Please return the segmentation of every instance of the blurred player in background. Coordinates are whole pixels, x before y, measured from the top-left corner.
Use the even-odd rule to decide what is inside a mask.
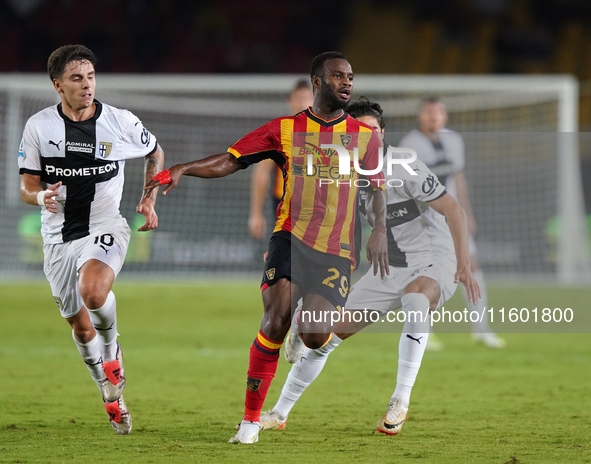
[[[268,389],[276,371],[281,346],[291,324],[292,310],[299,298],[303,297],[303,310],[315,315],[307,326],[301,321],[299,329],[307,346],[318,348],[328,343],[332,335],[331,321],[313,322],[344,307],[348,295],[351,267],[355,262],[353,254],[353,233],[358,174],[354,170],[340,186],[325,175],[339,166],[339,157],[317,152],[322,164],[316,164],[312,174],[308,174],[306,159],[312,158],[310,149],[329,140],[340,144],[344,136],[349,149],[358,148],[359,162],[364,170],[375,169],[379,163],[379,138],[370,127],[351,118],[344,111],[350,99],[354,78],[351,66],[341,52],[326,52],[313,59],[310,72],[314,95],[313,106],[294,116],[277,118],[248,134],[229,148],[227,152],[184,164],[177,165],[158,174],[148,188],[168,183],[163,195],[176,187],[182,175],[210,178],[226,176],[268,158],[273,159],[283,170],[286,188],[273,234],[270,240],[268,257],[261,287],[264,309],[260,330],[250,350],[244,418],[237,433],[230,441],[234,443],[255,443],[258,439],[260,414]],[[374,227],[367,246],[367,254],[375,274],[380,270],[382,277],[388,273],[385,215],[384,175],[378,172],[367,176],[368,182],[376,191],[373,198]]]
[[[391,398],[386,412],[377,425],[377,431],[390,435],[398,434],[406,419],[412,388],[417,377],[429,336],[429,312],[438,309],[454,294],[458,282],[462,282],[471,301],[476,302],[480,295],[478,285],[470,270],[467,220],[464,211],[423,163],[419,161],[410,165],[418,175],[411,175],[400,166],[396,166],[390,175],[386,175],[386,180],[395,182],[387,187],[387,232],[390,272],[388,277],[381,279],[370,271],[353,286],[342,321],[335,324],[333,338],[324,347],[315,350],[305,349],[300,360],[294,364],[287,378],[275,408],[261,416],[261,429],[284,429],[289,412],[305,390],[320,373],[329,355],[340,343],[371,323],[371,318],[365,316],[359,323],[351,322],[361,319],[350,316],[356,310],[376,311],[383,316],[399,308],[407,315],[400,338],[396,389]],[[383,140],[385,129],[382,109],[378,104],[361,99],[347,106],[349,115],[374,128]],[[367,219],[372,222],[370,210]],[[367,194],[371,203],[371,192]]]
[[[140,157],[145,158],[145,179],[149,180],[162,169],[164,155],[155,138],[132,113],[95,101],[95,55],[83,45],[67,45],[54,51],[48,59],[48,73],[61,100],[60,104],[44,109],[30,118],[25,127],[18,157],[21,179],[21,197],[28,204],[41,206],[42,232],[44,244],[44,271],[61,314],[72,327],[74,341],[93,378],[101,391],[111,424],[118,434],[129,434],[133,425],[122,394],[125,383],[121,348],[117,340],[116,299],[111,287],[124,262],[131,231],[118,210],[123,190],[125,160]],[[154,192],[143,192],[137,211],[145,216],[147,222],[138,230],[147,231],[158,227],[158,218],[154,209],[156,196]]]
[[[489,326],[486,309],[488,305],[486,287],[483,273],[478,264],[476,253],[476,247],[473,235],[476,231],[476,224],[470,204],[466,180],[464,174],[465,159],[464,152],[464,143],[460,134],[445,127],[448,118],[445,106],[438,97],[429,97],[422,102],[418,116],[419,130],[413,130],[404,136],[399,143],[400,147],[412,148],[417,152],[418,158],[426,164],[445,186],[447,191],[457,200],[467,214],[470,237],[470,244],[471,268],[479,284],[482,294],[482,299],[477,305],[470,302],[467,297],[464,288],[462,291],[469,310],[480,315],[477,322],[472,322],[472,330],[474,340],[490,348],[501,348],[505,346],[505,340],[496,335]],[[443,343],[432,336],[427,349],[439,350],[443,348]]]
[[[251,200],[250,213],[248,222],[249,232],[254,239],[260,240],[264,237],[266,229],[266,222],[264,208],[266,194],[272,177],[274,177],[272,188],[272,206],[273,214],[276,215],[279,204],[284,193],[284,184],[282,171],[272,159],[265,159],[254,166],[252,175],[251,186]],[[287,100],[290,108],[290,114],[294,115],[313,105],[313,93],[310,84],[305,80],[301,80],[296,85]]]

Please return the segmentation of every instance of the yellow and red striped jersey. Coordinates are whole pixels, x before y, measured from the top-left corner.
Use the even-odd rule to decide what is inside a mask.
[[[354,263],[353,249],[356,200],[357,190],[360,185],[359,174],[354,168],[354,149],[358,149],[358,165],[365,170],[375,170],[379,164],[379,138],[372,128],[352,118],[345,113],[335,119],[327,121],[317,116],[309,108],[293,116],[277,118],[250,133],[231,146],[228,151],[235,156],[246,166],[268,158],[273,159],[282,170],[285,184],[285,192],[279,208],[274,232],[287,231],[307,245],[318,251],[348,258]],[[339,157],[334,149],[318,148],[325,144],[341,145],[350,153],[350,170],[348,175],[339,175]],[[364,176],[375,189],[384,188],[384,175],[380,168],[376,174]]]

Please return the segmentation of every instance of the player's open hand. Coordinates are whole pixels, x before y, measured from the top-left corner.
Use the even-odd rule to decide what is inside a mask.
[[[148,197],[144,196],[136,208],[136,212],[144,215],[146,220],[144,224],[137,231],[148,231],[157,228],[158,224],[158,217],[155,211],[154,206],[154,201]]]
[[[471,303],[476,304],[481,297],[481,292],[480,288],[476,279],[472,273],[469,267],[464,267],[458,266],[458,269],[455,275],[455,283],[461,282],[466,289],[468,299]]]
[[[55,197],[59,196],[59,192],[56,190],[63,184],[60,180],[59,182],[48,187],[44,196],[43,201],[43,205],[49,212],[54,214],[58,212],[58,203]]]
[[[373,267],[374,275],[377,275],[378,267],[380,268],[380,275],[382,279],[389,273],[388,251],[386,229],[374,229],[369,238],[366,249],[368,261]]]
[[[182,170],[182,165],[176,165],[161,172],[156,175],[145,185],[144,189],[149,196],[155,188],[161,185],[168,185],[161,193],[165,196],[168,192],[176,187],[183,173]]]

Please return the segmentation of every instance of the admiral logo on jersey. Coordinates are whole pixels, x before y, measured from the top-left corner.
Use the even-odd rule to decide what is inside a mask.
[[[66,144],[66,152],[74,152],[92,154],[95,152],[95,148],[94,143],[67,141]]]

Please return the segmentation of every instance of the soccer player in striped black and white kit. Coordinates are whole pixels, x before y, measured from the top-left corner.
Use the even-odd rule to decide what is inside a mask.
[[[145,159],[145,174],[147,181],[162,168],[164,155],[155,138],[133,114],[95,100],[95,55],[83,45],[67,45],[54,50],[48,61],[48,73],[61,100],[60,104],[46,108],[31,117],[26,123],[18,155],[22,199],[28,204],[41,206],[42,234],[44,245],[44,271],[61,314],[71,326],[74,341],[94,380],[101,391],[111,424],[118,434],[129,434],[131,430],[131,417],[122,396],[125,380],[121,349],[117,340],[116,302],[111,287],[123,264],[130,236],[130,230],[119,209],[123,189],[125,160],[140,157]],[[147,222],[138,230],[147,231],[158,227],[158,218],[154,209],[156,192],[144,193],[135,211],[145,216]]]
[[[437,97],[427,97],[422,101],[418,115],[419,130],[413,130],[406,134],[399,142],[399,146],[414,149],[417,153],[418,159],[424,162],[437,176],[448,192],[456,199],[466,212],[468,221],[469,237],[469,248],[471,259],[471,268],[479,284],[483,297],[477,305],[470,302],[463,291],[464,298],[467,302],[469,312],[479,314],[478,320],[472,323],[472,330],[474,340],[490,348],[501,348],[505,346],[505,340],[494,333],[488,323],[486,286],[483,272],[478,263],[476,245],[473,235],[476,231],[476,224],[472,211],[464,171],[465,161],[463,137],[458,133],[445,127],[448,117],[444,103]],[[437,350],[443,347],[442,342],[432,337],[427,348]]]

